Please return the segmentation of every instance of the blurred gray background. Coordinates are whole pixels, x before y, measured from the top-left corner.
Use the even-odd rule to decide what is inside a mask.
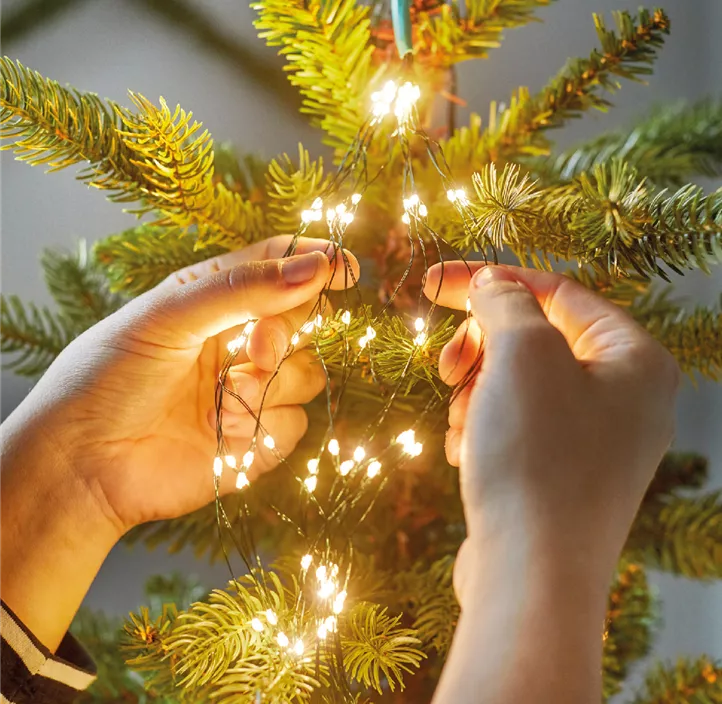
[[[285,99],[274,97],[271,78],[263,72],[282,64],[256,37],[252,25],[253,13],[243,0],[189,0],[186,5],[204,11],[217,31],[257,64],[251,76],[234,62],[234,49],[214,50],[199,41],[195,33],[164,20],[153,0],[88,0],[72,3],[58,0],[57,15],[2,47],[2,52],[55,79],[127,104],[126,89],[133,89],[154,100],[160,95],[193,111],[218,141],[232,140],[240,150],[270,157],[285,150],[294,156],[299,140],[313,152],[321,152],[319,134],[306,125]],[[42,304],[51,303],[42,281],[38,259],[43,246],[71,247],[79,236],[92,241],[132,225],[132,217],[75,181],[70,171],[46,176],[41,169],[14,162],[11,153],[2,153],[2,290]],[[614,99],[617,108],[607,114],[589,114],[559,134],[560,143],[569,143],[629,122],[655,102],[697,98],[722,89],[722,3],[717,0],[659,0],[672,19],[672,31],[648,86],[626,83]],[[636,3],[611,0],[560,0],[539,13],[545,22],[509,32],[501,48],[493,51],[489,60],[460,65],[460,93],[485,120],[490,99],[505,100],[518,84],[538,90],[569,56],[585,55],[597,44],[591,14],[618,9],[636,9]],[[665,658],[705,651],[722,658],[722,584],[699,584],[661,574],[653,577],[664,601],[664,627],[654,654]],[[220,585],[228,578],[224,567],[199,564],[188,554],[169,556],[160,550],[150,553],[118,547],[105,564],[87,598],[88,605],[123,614],[142,603],[142,585],[149,574],[175,569],[200,574],[208,586]],[[705,452],[711,460],[714,487],[722,486],[722,386],[701,382],[696,389],[687,383],[679,398],[677,448]],[[678,289],[693,301],[712,303],[722,289],[722,267],[710,278],[696,272],[678,280]],[[31,382],[2,372],[2,412],[4,417],[25,397]],[[22,0],[3,0],[5,18]],[[463,125],[469,110],[461,110],[457,122]]]

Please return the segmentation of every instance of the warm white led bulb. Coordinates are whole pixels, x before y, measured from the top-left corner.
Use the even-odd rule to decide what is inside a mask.
[[[351,197],[351,201],[353,205],[358,205],[362,198],[361,194],[357,193],[354,193]]]
[[[276,640],[280,647],[285,648],[287,648],[289,644],[289,640],[287,636],[282,632],[279,632],[276,637]]]
[[[339,467],[339,471],[342,476],[348,475],[354,466],[354,462],[351,460],[346,460],[341,463]]]
[[[251,625],[254,630],[258,632],[262,632],[264,630],[264,626],[260,619],[254,617],[251,621]]]
[[[336,596],[334,600],[332,608],[334,613],[338,614],[342,612],[347,594],[346,591],[340,591]]]
[[[236,479],[236,488],[240,490],[244,488],[250,484],[247,476],[245,472],[239,472]]]
[[[310,474],[314,474],[318,473],[319,461],[318,457],[313,459],[310,459],[307,463],[307,468]]]
[[[237,461],[234,455],[225,455],[225,461],[228,466],[235,469],[237,466]]]
[[[300,341],[300,337],[298,333],[294,333],[291,338],[290,342],[291,346],[297,346]]]
[[[326,639],[327,635],[327,630],[325,625],[321,624],[318,629],[317,632],[319,639],[324,640]]]
[[[293,647],[294,653],[299,656],[302,656],[304,652],[304,644],[302,640],[298,639],[295,643]]]
[[[277,625],[278,621],[278,618],[276,614],[272,609],[268,609],[265,613],[266,618],[271,625]]]
[[[423,346],[427,339],[427,337],[426,333],[422,331],[418,333],[416,337],[414,339],[414,344],[417,346]]]
[[[314,219],[314,212],[311,210],[303,210],[301,214],[301,221],[307,224],[313,221]]]
[[[467,298],[466,303],[466,310],[467,312],[471,312],[472,305],[471,302],[470,298]]]
[[[419,317],[415,320],[414,325],[414,327],[417,332],[421,332],[425,327],[425,322],[423,318]]]
[[[243,331],[243,334],[247,336],[250,335],[254,328],[256,324],[256,320],[251,320],[246,323],[246,324]]]
[[[338,440],[333,437],[328,443],[327,448],[330,454],[335,456],[339,454],[340,450],[340,446]]]
[[[382,466],[380,462],[375,460],[370,462],[367,468],[367,475],[369,478],[373,478],[378,475],[380,471]]]
[[[362,446],[358,446],[354,451],[353,455],[353,459],[357,462],[361,462],[364,458],[366,453],[365,454],[365,450]]]
[[[408,213],[404,212],[401,217],[401,220],[404,224],[409,225],[410,223],[410,218]]]
[[[355,218],[354,214],[349,212],[345,212],[342,217],[342,221],[347,225],[351,224]]]
[[[456,189],[456,198],[458,202],[462,205],[468,205],[469,202],[464,189]]]
[[[310,334],[314,329],[315,325],[314,321],[306,321],[308,322],[304,323],[300,330],[302,334]]]
[[[218,477],[222,476],[223,468],[223,460],[219,457],[215,457],[213,463],[213,469],[214,475]]]
[[[266,435],[263,441],[265,446],[270,449],[275,449],[276,446],[275,441],[273,437],[269,435]]]
[[[337,205],[335,209],[336,213],[340,216],[344,214],[346,212],[347,208],[345,204],[341,203]]]
[[[418,194],[414,193],[408,198],[408,201],[409,207],[413,207],[417,206],[420,202],[420,198],[419,198]]]
[[[351,312],[347,310],[346,309],[341,316],[341,320],[345,325],[349,325],[351,321]]]
[[[327,599],[332,596],[335,589],[334,583],[331,581],[324,581],[321,585],[318,591],[318,596],[323,599]]]
[[[396,441],[403,445],[412,444],[415,440],[415,435],[413,429],[409,429],[404,431],[397,436]]]
[[[316,576],[319,581],[324,581],[326,580],[327,572],[327,567],[324,565],[320,565],[316,570]]]
[[[242,462],[245,468],[249,468],[253,463],[255,456],[255,454],[251,449],[244,454]]]
[[[317,197],[313,202],[311,208],[315,210],[319,210],[322,209],[323,203],[321,198]]]
[[[366,330],[366,335],[369,340],[374,339],[376,336],[376,331],[370,326],[368,326]]]
[[[457,197],[456,191],[452,189],[448,189],[450,190],[447,190],[447,198],[452,202],[456,201]]]
[[[420,217],[427,217],[428,215],[428,209],[426,205],[422,203],[422,204],[419,205],[418,209],[418,213]]]
[[[311,555],[309,554],[305,554],[301,559],[301,566],[303,570],[308,570],[311,564],[313,559]]]
[[[328,632],[335,632],[337,624],[337,620],[335,616],[328,616],[325,621],[324,624]]]
[[[314,323],[316,328],[321,328],[323,325],[323,318],[321,314],[319,312],[316,317]]]
[[[315,475],[311,475],[304,480],[304,484],[309,493],[313,493],[317,486],[317,478]]]
[[[423,447],[422,443],[416,442],[407,449],[406,448],[406,452],[413,457],[418,456],[422,453]]]
[[[368,339],[367,336],[362,336],[359,340],[359,345],[362,349],[365,348],[368,343]]]
[[[245,344],[247,340],[246,336],[243,334],[231,341],[227,344],[227,348],[229,352],[234,353],[238,352]]]

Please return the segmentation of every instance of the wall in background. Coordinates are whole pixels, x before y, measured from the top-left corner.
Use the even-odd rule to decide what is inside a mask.
[[[231,140],[241,149],[269,157],[283,150],[295,154],[299,140],[312,150],[320,148],[318,134],[281,106],[261,86],[142,7],[142,3],[116,0],[91,0],[16,44],[4,45],[3,52],[60,81],[125,103],[128,87],[153,99],[160,95],[193,111],[218,141]],[[50,302],[42,281],[37,257],[45,246],[72,246],[78,236],[93,240],[132,225],[132,217],[75,182],[70,172],[49,176],[14,161],[6,151],[2,156],[2,290],[42,304]],[[647,87],[626,83],[614,101],[618,108],[607,114],[590,114],[559,135],[565,144],[630,121],[652,103],[680,99],[693,99],[722,88],[722,44],[715,40],[722,26],[722,5],[714,0],[667,0],[663,3],[672,20],[672,33]],[[460,92],[485,119],[489,99],[504,100],[520,83],[537,90],[570,56],[586,54],[597,44],[590,13],[637,6],[612,0],[560,0],[540,13],[545,21],[511,33],[488,61],[461,65]],[[722,585],[702,585],[662,575],[655,577],[665,603],[665,628],[658,642],[657,654],[666,657],[705,651],[722,656]],[[226,569],[205,567],[186,554],[172,556],[118,547],[105,565],[87,598],[87,604],[120,613],[139,606],[143,582],[148,574],[171,569],[201,572],[208,585],[220,585],[227,577]],[[680,397],[677,447],[708,453],[718,486],[722,483],[722,387],[703,382],[696,391],[687,385]],[[276,57],[255,38],[249,6],[239,0],[194,0],[217,20],[222,30],[253,47],[268,61],[280,65]],[[722,270],[710,278],[694,273],[679,282],[679,288],[693,301],[712,302],[722,288]],[[2,372],[2,411],[6,416],[28,392],[29,382]],[[459,125],[468,118],[468,109],[459,111]],[[5,11],[18,2],[5,0]]]

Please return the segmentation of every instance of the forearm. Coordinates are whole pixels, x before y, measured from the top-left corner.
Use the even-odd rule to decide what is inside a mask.
[[[539,704],[597,704],[601,697],[601,655],[606,586],[569,555],[546,553],[521,544],[513,545],[504,548],[487,546],[488,552],[473,556],[474,567],[465,577],[462,613],[433,704],[510,704],[531,699]]]
[[[11,416],[2,427],[2,598],[43,644],[54,652],[62,639],[98,570],[117,538],[117,532],[101,514],[92,494],[68,464],[67,458],[41,439],[41,433],[31,431],[21,417]]]

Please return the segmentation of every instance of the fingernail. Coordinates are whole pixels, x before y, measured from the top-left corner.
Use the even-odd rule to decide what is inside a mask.
[[[260,385],[258,379],[252,375],[242,372],[232,372],[230,375],[234,390],[245,402],[250,404],[256,401],[260,393]]]
[[[303,283],[313,279],[317,272],[320,260],[318,254],[314,252],[306,255],[302,255],[290,258],[282,263],[281,272],[283,277],[286,282],[293,285]]]
[[[510,281],[516,281],[516,280],[512,273],[503,267],[489,265],[483,268],[476,273],[473,278],[473,286],[479,288],[493,281],[507,280]]]

